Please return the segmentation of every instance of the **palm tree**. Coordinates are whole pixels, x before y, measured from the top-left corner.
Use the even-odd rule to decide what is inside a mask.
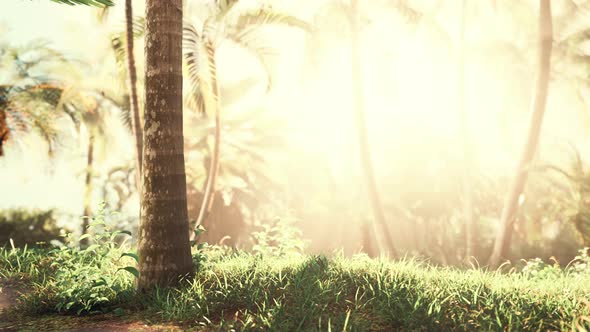
[[[215,195],[216,181],[219,171],[219,162],[221,135],[220,100],[220,90],[217,73],[216,54],[219,43],[223,40],[228,40],[249,51],[257,57],[266,70],[268,87],[271,87],[271,73],[266,64],[266,57],[274,53],[272,48],[260,43],[259,39],[254,38],[258,28],[265,25],[280,25],[299,28],[309,31],[310,27],[307,23],[294,17],[273,11],[269,8],[261,8],[256,11],[240,13],[235,20],[231,20],[234,7],[240,2],[238,0],[218,1],[216,9],[202,24],[202,28],[198,30],[193,24],[186,22],[184,30],[184,37],[185,57],[187,62],[192,90],[188,105],[203,113],[213,114],[215,118],[215,124],[214,145],[209,167],[201,208],[196,223],[196,227],[204,223],[212,208]],[[192,233],[191,240],[196,236]],[[222,34],[222,38],[216,37]]]
[[[45,140],[48,145],[48,154],[52,155],[59,133],[56,126],[56,122],[59,116],[55,109],[63,89],[57,85],[51,84],[35,84],[22,87],[11,85],[4,85],[0,86],[0,156],[4,156],[4,143],[10,139],[14,139],[18,140],[21,134],[35,130]]]
[[[141,175],[143,145],[143,131],[140,122],[140,116],[138,96],[136,87],[137,83],[137,77],[134,53],[134,40],[132,4],[132,0],[126,0],[125,3],[126,25],[126,51],[128,67],[129,81],[129,93],[131,112],[131,124],[136,146],[137,173],[138,179]]]
[[[64,70],[63,66],[69,66],[69,61],[60,53],[48,47],[46,43],[41,41],[37,41],[20,47],[14,47],[6,44],[0,45],[0,63],[4,68],[4,79],[0,84],[0,156],[4,155],[4,143],[11,139],[18,140],[21,134],[36,131],[48,143],[48,151],[51,156],[59,133],[56,126],[57,119],[65,113],[57,112],[57,107],[61,98],[63,90],[63,85],[58,77],[53,77],[53,72],[57,69]],[[37,75],[33,73],[41,71],[49,75]]]
[[[135,160],[137,181],[135,182],[136,186],[140,186],[140,180],[142,163],[143,145],[143,129],[141,123],[141,118],[140,103],[137,88],[138,81],[135,57],[134,54],[134,39],[145,36],[145,20],[143,16],[133,17],[133,7],[132,0],[125,0],[125,30],[111,34],[111,45],[114,52],[115,58],[118,68],[120,81],[126,83],[128,92],[124,97],[127,101],[121,109],[123,112],[123,120],[127,123],[132,134],[135,144]],[[103,22],[109,12],[108,7],[103,7],[98,13],[99,22]]]
[[[535,87],[534,96],[531,106],[531,116],[526,141],[519,161],[501,214],[500,225],[497,232],[492,253],[489,259],[489,265],[493,267],[497,266],[508,250],[512,235],[515,216],[518,208],[519,199],[525,186],[530,166],[536,151],[545,110],[548,91],[553,35],[551,9],[550,0],[540,0],[540,10],[538,24],[539,51],[538,56],[538,70]]]
[[[158,286],[171,286],[179,282],[182,277],[191,274],[193,270],[189,239],[186,194],[186,183],[183,144],[182,86],[182,17],[183,13],[182,0],[161,1],[157,0],[147,0],[146,5],[146,52],[144,139],[143,177],[141,203],[141,218],[138,247],[139,261],[138,290],[148,290]]]
[[[108,137],[107,133],[109,128],[109,116],[108,108],[104,106],[112,100],[104,98],[102,93],[98,93],[91,91],[75,91],[70,94],[70,99],[66,100],[62,100],[63,107],[69,110],[70,114],[74,115],[74,122],[79,125],[83,125],[86,129],[88,140],[86,146],[85,189],[83,211],[83,220],[81,228],[82,237],[79,244],[83,247],[88,246],[88,238],[86,235],[89,224],[89,219],[92,214],[92,194],[94,190],[93,181],[96,174],[94,169],[96,145],[100,142],[104,146],[108,145]],[[68,96],[68,90],[63,94]]]
[[[477,233],[474,222],[473,203],[473,196],[471,180],[472,153],[470,146],[470,139],[468,123],[469,119],[465,104],[465,36],[466,14],[466,4],[467,0],[461,0],[459,36],[458,46],[457,91],[457,95],[459,118],[459,124],[461,136],[463,155],[463,190],[464,200],[463,205],[465,237],[465,257],[468,259],[476,253],[474,249]]]
[[[268,160],[273,155],[284,155],[286,143],[284,136],[286,124],[262,107],[249,108],[241,107],[232,111],[226,111],[223,119],[225,135],[219,147],[224,153],[220,156],[217,184],[216,198],[208,215],[201,224],[207,231],[199,235],[198,240],[216,244],[224,237],[231,237],[225,243],[231,246],[238,243],[243,232],[257,217],[256,210],[259,205],[271,200],[273,190],[278,188],[277,184],[282,181],[269,165]],[[213,149],[210,142],[215,135],[216,128],[214,123],[203,121],[198,114],[188,114],[188,125],[195,134],[185,136],[185,147],[187,152],[187,187],[189,218],[195,218],[199,215],[204,194],[203,190],[209,177],[208,170]],[[242,84],[227,86],[223,93],[225,102],[232,99],[232,91],[242,92],[248,89],[249,82]]]
[[[377,188],[367,129],[366,119],[364,109],[364,101],[361,66],[359,28],[358,19],[358,0],[352,0],[350,6],[350,12],[351,50],[351,59],[352,63],[351,70],[353,89],[353,108],[359,143],[361,164],[364,174],[364,178],[367,192],[375,220],[385,240],[386,248],[392,255],[396,254],[395,245],[388,228],[379,193]],[[371,227],[366,227],[365,231],[370,231]]]

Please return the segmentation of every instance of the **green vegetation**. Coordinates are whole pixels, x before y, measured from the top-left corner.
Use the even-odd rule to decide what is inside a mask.
[[[95,244],[84,250],[64,246],[56,249],[0,248],[0,277],[6,281],[18,282],[24,293],[15,308],[3,313],[4,326],[26,326],[32,328],[51,328],[52,317],[61,324],[70,315],[75,322],[76,314],[88,318],[111,315],[121,320],[142,320],[153,324],[172,323],[183,328],[293,331],[298,330],[346,330],[356,331],[401,329],[414,330],[564,330],[589,327],[587,317],[590,313],[587,301],[590,284],[590,258],[585,250],[565,269],[533,259],[517,272],[515,268],[506,273],[436,267],[415,259],[404,259],[396,262],[359,255],[348,258],[338,255],[331,257],[266,250],[267,254],[252,254],[223,247],[201,245],[193,255],[198,267],[195,279],[187,280],[177,289],[157,289],[154,293],[140,294],[134,290],[135,269],[129,266],[137,256],[126,252],[126,241],[119,245],[117,239],[128,235],[106,229],[94,236]],[[104,221],[100,218],[91,221],[91,227],[104,228]]]
[[[542,331],[590,329],[590,116],[590,1],[536,1],[180,0],[46,0],[6,2],[6,18],[0,14],[0,321],[0,330],[89,330],[354,331],[436,331],[441,330]]]
[[[61,234],[53,210],[44,211],[40,210],[16,209],[4,210],[0,212],[0,246],[6,246],[10,245],[18,247],[49,244],[52,242],[61,240]]]

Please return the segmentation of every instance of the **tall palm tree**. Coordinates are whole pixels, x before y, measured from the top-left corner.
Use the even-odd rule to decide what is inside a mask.
[[[173,286],[183,277],[193,272],[189,238],[186,193],[186,183],[183,144],[182,85],[182,19],[183,13],[182,0],[161,1],[157,0],[146,0],[146,54],[144,136],[144,149],[141,206],[141,218],[138,249],[139,259],[139,267],[138,290],[150,290],[157,286]]]
[[[131,123],[136,147],[137,173],[138,179],[141,175],[143,146],[143,132],[140,121],[140,117],[139,104],[137,90],[137,77],[134,53],[134,48],[133,11],[132,0],[126,0],[125,3],[126,27],[126,51],[128,68],[129,82],[129,94],[131,113]]]
[[[88,140],[86,144],[85,189],[83,211],[83,220],[81,228],[82,239],[80,240],[80,244],[83,248],[88,245],[88,237],[84,236],[87,232],[89,224],[89,218],[92,214],[92,194],[94,191],[93,180],[96,176],[94,167],[96,156],[96,147],[98,143],[103,143],[103,146],[108,145],[108,137],[107,133],[110,125],[108,108],[104,106],[112,101],[103,97],[102,93],[97,93],[93,91],[76,91],[72,93],[67,91],[63,94],[67,97],[70,94],[70,98],[62,101],[63,107],[69,109],[69,111],[74,117],[74,122],[79,125],[83,125],[86,129]]]
[[[351,70],[353,89],[353,108],[359,143],[360,157],[367,192],[376,223],[384,237],[386,248],[392,255],[396,254],[395,244],[388,228],[380,196],[377,187],[371,153],[364,107],[364,101],[360,52],[361,48],[360,43],[358,17],[358,0],[351,0],[350,9],[351,55],[351,59],[352,63]],[[371,229],[367,226],[367,231]]]
[[[136,187],[140,185],[140,179],[142,163],[143,145],[143,130],[141,122],[141,115],[139,98],[137,88],[138,81],[136,61],[134,54],[134,47],[135,39],[145,36],[145,20],[143,16],[133,17],[133,5],[132,0],[125,0],[125,27],[124,31],[119,31],[111,35],[111,46],[115,54],[115,58],[118,68],[120,81],[126,83],[128,92],[123,96],[128,102],[121,108],[124,121],[128,124],[135,143],[135,151]],[[110,11],[108,7],[102,7],[98,13],[98,18],[100,22],[104,22]]]
[[[553,39],[553,32],[550,0],[539,0],[540,8],[538,24],[538,41],[539,45],[538,56],[538,64],[534,95],[531,106],[531,115],[528,132],[523,150],[516,168],[514,176],[501,214],[500,225],[497,232],[492,253],[489,259],[489,265],[493,267],[497,266],[505,255],[509,248],[513,231],[513,227],[520,197],[524,189],[527,180],[529,169],[537,148],[541,128],[545,111],[548,92],[549,79],[551,63],[551,55]]]
[[[184,39],[185,57],[188,67],[192,91],[188,105],[204,113],[212,114],[215,119],[214,145],[209,167],[201,208],[196,223],[196,227],[204,223],[212,208],[215,195],[216,181],[219,171],[220,141],[221,143],[220,90],[217,72],[216,53],[220,42],[228,40],[249,51],[256,56],[266,70],[268,87],[272,86],[271,73],[268,67],[266,58],[274,53],[273,48],[264,44],[256,34],[261,26],[272,25],[280,25],[299,28],[309,31],[310,27],[307,23],[292,16],[277,12],[267,7],[262,7],[255,11],[249,11],[238,13],[237,18],[233,19],[232,15],[239,0],[218,1],[214,12],[201,24],[202,28],[198,30],[192,23],[186,22],[184,30]],[[190,239],[194,239],[194,232]]]
[[[460,9],[460,19],[458,49],[457,88],[457,101],[459,116],[459,125],[460,129],[463,154],[463,206],[465,237],[465,257],[468,259],[475,254],[475,247],[477,233],[474,222],[473,203],[473,196],[471,180],[472,156],[470,145],[470,141],[469,128],[468,124],[469,120],[467,110],[465,104],[465,36],[466,14],[466,6],[467,0],[461,0]]]

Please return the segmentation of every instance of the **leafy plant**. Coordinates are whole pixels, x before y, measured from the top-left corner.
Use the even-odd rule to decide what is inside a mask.
[[[199,237],[206,231],[203,226],[199,225],[193,230],[194,234],[194,238],[198,240],[191,240],[191,247],[195,249],[195,252],[193,252],[192,257],[195,270],[198,271],[207,258],[206,251],[209,245],[205,242],[198,242]]]
[[[295,220],[287,218],[273,218],[270,222],[264,223],[260,226],[262,230],[253,232],[252,236],[255,244],[253,245],[252,250],[255,253],[262,256],[276,256],[281,257],[295,254],[296,255],[302,255],[307,243],[302,238],[302,231],[294,225]]]
[[[556,261],[553,265],[545,263],[541,258],[535,258],[524,262],[526,264],[522,270],[523,274],[533,278],[541,278],[539,279],[553,278],[561,275],[562,271],[560,268],[558,263]]]
[[[57,224],[57,221],[54,215],[55,210],[31,210],[22,208],[20,209],[13,209],[5,210],[0,212],[0,246],[7,246],[11,240],[16,247],[47,245],[55,243],[60,243],[61,235],[61,231]]]
[[[129,232],[109,229],[105,221],[105,210],[101,209],[100,213],[91,219],[88,227],[96,232],[85,234],[75,241],[71,233],[66,235],[66,245],[48,252],[52,259],[51,266],[55,268],[55,273],[52,279],[51,287],[53,291],[53,298],[55,309],[59,312],[74,312],[78,314],[85,312],[92,312],[113,304],[119,296],[133,289],[131,279],[125,274],[117,272],[124,270],[137,276],[137,270],[131,266],[124,266],[126,257],[137,260],[137,255],[126,251],[125,242],[120,243],[116,240],[122,236],[130,236]],[[83,238],[88,238],[92,244],[84,249],[79,249],[75,244]]]

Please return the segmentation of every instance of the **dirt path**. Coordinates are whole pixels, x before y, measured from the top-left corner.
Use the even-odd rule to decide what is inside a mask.
[[[0,279],[0,313],[9,308],[14,304],[18,295],[15,285],[12,284],[4,280]]]
[[[7,310],[14,306],[22,291],[22,287],[15,283],[0,279],[0,331],[65,331],[97,332],[120,331],[182,331],[183,329],[177,326],[169,324],[159,325],[148,325],[140,321],[127,318],[123,318],[112,314],[105,314],[85,316],[79,316],[53,315],[30,317],[18,317],[18,312],[15,315]]]

